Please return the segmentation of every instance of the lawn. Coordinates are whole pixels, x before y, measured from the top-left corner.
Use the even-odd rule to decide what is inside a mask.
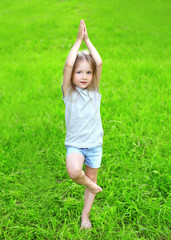
[[[170,104],[170,54],[170,25],[171,3],[167,0],[101,0],[86,1],[74,0],[21,0],[1,0],[0,5],[0,112],[0,219],[0,239],[11,240],[30,239],[71,239],[78,240],[145,239],[163,240],[171,238],[170,224],[171,220],[170,211]],[[61,85],[63,80],[63,67],[68,54],[75,41],[77,36],[80,19],[84,18],[90,39],[100,54],[103,61],[103,67],[100,85],[101,101],[101,115],[104,132],[102,164],[98,174],[98,183],[103,189],[102,193],[97,194],[91,211],[90,219],[94,228],[84,231],[80,231],[81,214],[83,206],[85,187],[74,183],[69,177],[66,170],[65,159],[66,150],[64,144],[66,131],[65,126],[65,106],[62,99]],[[81,49],[86,49],[86,44],[82,43]]]

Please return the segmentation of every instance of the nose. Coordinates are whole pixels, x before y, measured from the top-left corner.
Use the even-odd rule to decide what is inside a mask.
[[[87,78],[87,74],[85,73],[83,73],[83,79],[86,79]]]

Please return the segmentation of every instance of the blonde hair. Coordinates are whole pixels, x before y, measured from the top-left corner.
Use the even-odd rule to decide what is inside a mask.
[[[72,93],[75,91],[76,87],[73,82],[73,75],[75,71],[75,70],[79,63],[83,61],[87,61],[89,63],[93,73],[92,80],[91,84],[85,89],[90,90],[96,90],[98,86],[97,77],[97,72],[96,63],[92,56],[91,55],[88,50],[82,50],[84,51],[79,52],[81,51],[78,52],[72,71],[71,80],[71,86],[69,91],[68,94],[72,96]]]

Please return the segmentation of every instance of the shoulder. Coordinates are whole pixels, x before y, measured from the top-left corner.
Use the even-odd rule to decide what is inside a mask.
[[[102,97],[102,96],[99,91],[99,84],[96,90],[99,96]]]
[[[94,91],[93,89],[93,94],[94,92],[95,96],[102,97],[102,96],[99,91],[99,85]]]
[[[77,100],[78,95],[79,95],[77,90],[72,88],[72,86],[69,87],[67,92],[65,94],[64,89],[62,84],[61,88],[63,96],[63,98],[62,98],[66,104],[67,103],[72,102]]]
[[[68,98],[68,95],[69,97],[71,87],[70,86],[66,89],[62,83],[61,87],[63,98],[63,100],[67,98]]]
[[[64,99],[68,94],[70,90],[70,86],[66,88],[63,83],[61,87],[63,96]]]

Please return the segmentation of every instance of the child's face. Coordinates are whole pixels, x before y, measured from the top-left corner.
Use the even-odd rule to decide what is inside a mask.
[[[73,83],[77,86],[81,88],[86,88],[92,83],[93,73],[90,63],[85,60],[83,61],[77,65],[73,74]]]

